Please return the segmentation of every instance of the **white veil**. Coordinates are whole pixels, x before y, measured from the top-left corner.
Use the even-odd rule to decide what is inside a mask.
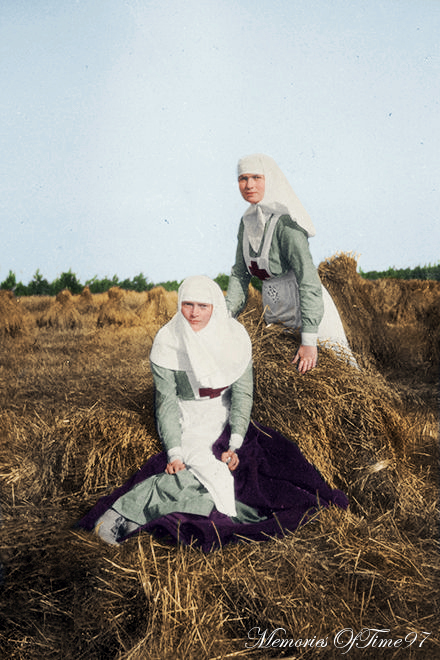
[[[250,362],[252,353],[250,339],[244,327],[237,321],[230,317],[226,307],[225,298],[219,286],[207,276],[193,276],[184,280],[179,288],[178,297],[178,312],[156,335],[149,358],[153,364],[174,370],[192,371],[197,382],[204,387],[215,388],[227,387],[237,380],[244,372]],[[198,332],[194,331],[181,312],[182,301],[190,301],[214,305],[212,315],[206,327]]]
[[[306,231],[309,237],[314,236],[316,232],[309,215],[296,195],[286,177],[273,159],[265,154],[256,154],[242,157],[238,163],[238,177],[242,174],[260,174],[265,176],[265,191],[263,199],[259,203],[250,205],[243,216],[243,220],[250,243],[254,251],[258,251],[264,231],[265,224],[272,214],[281,215],[288,215],[301,227]]]

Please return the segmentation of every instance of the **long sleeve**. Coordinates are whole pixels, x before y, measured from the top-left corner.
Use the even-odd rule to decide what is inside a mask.
[[[283,272],[290,270],[294,271],[299,287],[300,303],[302,322],[301,333],[317,333],[324,311],[321,282],[316,268],[313,262],[308,243],[308,239],[304,231],[288,216],[281,216],[277,226],[276,237],[279,247],[279,263]]]
[[[151,363],[151,369],[153,376],[155,387],[155,401],[156,421],[159,435],[166,451],[167,451],[169,459],[181,457],[180,446],[181,448],[181,430],[179,418],[179,412],[175,374],[172,370],[161,367]]]
[[[243,231],[245,230],[241,221],[238,233],[235,264],[232,268],[226,296],[226,305],[233,317],[238,316],[245,306],[247,301],[248,293],[248,288],[251,276],[246,266],[243,256],[243,251],[242,247],[243,239]]]
[[[253,402],[253,371],[252,362],[250,362],[247,368],[240,378],[231,385],[231,406],[229,419],[231,430],[231,448],[237,449],[240,447],[249,425]]]

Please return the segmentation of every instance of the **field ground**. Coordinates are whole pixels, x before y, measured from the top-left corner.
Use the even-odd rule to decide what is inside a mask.
[[[317,369],[302,377],[290,364],[298,339],[261,322],[261,294],[251,289],[248,305],[241,318],[252,338],[255,369],[254,419],[279,430],[296,443],[329,482],[349,494],[350,510],[326,509],[295,532],[263,543],[238,543],[206,555],[190,547],[170,547],[145,534],[116,547],[105,545],[97,536],[72,528],[98,497],[120,484],[160,447],[154,423],[153,386],[147,357],[155,332],[176,310],[176,294],[159,289],[144,293],[128,293],[116,288],[105,294],[89,294],[15,299],[0,291],[0,459],[2,523],[0,557],[4,570],[0,609],[0,658],[22,660],[99,660],[265,658],[440,658],[439,616],[438,475],[438,389],[440,290],[439,282],[365,281],[356,274],[356,264],[349,255],[339,255],[320,265],[320,274],[340,309],[348,337],[362,369],[356,370],[322,348]],[[382,629],[375,637],[352,639],[363,630]]]

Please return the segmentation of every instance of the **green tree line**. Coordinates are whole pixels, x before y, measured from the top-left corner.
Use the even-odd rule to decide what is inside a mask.
[[[406,280],[433,280],[440,281],[440,263],[433,265],[418,266],[412,269],[410,268],[397,269],[393,268],[389,268],[384,271],[375,271],[363,272],[360,268],[360,275],[366,279],[374,280],[379,279],[390,278]]]
[[[8,275],[4,281],[0,283],[0,289],[13,291],[16,296],[27,296],[40,295],[55,296],[61,291],[67,289],[73,294],[80,294],[85,287],[89,287],[91,293],[103,293],[116,286],[122,289],[140,292],[147,291],[156,286],[162,286],[168,291],[177,290],[181,282],[176,280],[154,283],[150,281],[142,272],[131,279],[120,280],[117,275],[100,279],[96,276],[82,284],[77,276],[69,270],[63,273],[53,281],[49,282],[38,268],[31,281],[26,285],[17,281],[15,273],[10,270]],[[408,268],[402,269],[389,268],[385,271],[374,271],[364,272],[360,269],[360,275],[366,279],[372,280],[385,278],[429,280],[435,280],[440,281],[440,262],[436,265],[418,266],[412,269]],[[224,291],[228,288],[229,275],[221,273],[214,279]],[[253,277],[251,281],[256,289],[261,290],[261,281]]]
[[[60,291],[68,289],[73,294],[80,294],[86,286],[93,293],[103,293],[116,286],[122,289],[140,292],[148,291],[156,286],[161,286],[168,291],[177,290],[180,285],[181,281],[173,280],[164,282],[152,283],[142,272],[131,279],[127,278],[120,280],[116,274],[112,278],[106,277],[100,279],[96,276],[82,283],[78,278],[76,274],[69,271],[63,273],[53,281],[49,282],[38,268],[31,281],[26,285],[17,281],[15,273],[10,270],[6,279],[0,283],[0,289],[13,291],[16,296],[32,296],[37,295],[56,296]],[[220,274],[214,279],[223,290],[227,289],[229,278],[226,274]]]

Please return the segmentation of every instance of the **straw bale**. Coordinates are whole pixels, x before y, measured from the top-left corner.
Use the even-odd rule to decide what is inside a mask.
[[[112,326],[121,327],[131,327],[140,325],[139,317],[131,310],[126,300],[126,292],[118,287],[112,287],[108,292],[108,297],[107,301],[103,303],[99,311],[97,322],[98,327]]]
[[[126,290],[126,294],[125,299],[130,308],[137,313],[141,307],[147,300],[149,295],[149,291],[142,291],[140,292],[132,290]]]
[[[384,339],[381,354],[390,362],[416,367],[425,364],[435,372],[438,364],[438,359],[440,316],[440,282],[432,281],[386,279],[373,282],[370,291],[373,307],[379,311],[384,327]]]
[[[92,312],[97,311],[99,306],[94,296],[91,292],[89,286],[85,286],[80,295],[75,297],[75,300],[77,307],[81,314],[86,314]]]
[[[107,300],[107,296],[103,294],[92,294],[89,287],[85,286],[79,295],[74,296],[74,300],[76,308],[81,316],[83,323],[91,329],[96,327],[99,310],[104,301]]]
[[[90,286],[85,286],[82,291],[80,295],[80,300],[83,302],[91,304],[93,300],[93,295],[90,290]]]
[[[9,413],[0,418],[0,428],[10,437],[14,435],[14,444],[6,443],[0,448],[0,462],[10,464],[9,471],[4,470],[2,475],[7,484],[14,484],[15,496],[37,503],[44,499],[61,497],[67,493],[80,491],[85,500],[89,494],[121,483],[145,462],[146,458],[159,450],[159,442],[149,434],[137,415],[121,411],[113,413],[98,406],[91,411],[73,414],[68,418],[58,419],[51,423],[38,421],[24,430],[14,416]]]
[[[0,471],[3,484],[3,493],[11,488],[13,501],[20,488],[20,483],[38,481],[38,476],[34,462],[29,455],[29,450],[38,428],[29,418],[22,415],[18,415],[13,411],[5,410],[0,412]]]
[[[21,303],[24,309],[36,319],[51,306],[53,302],[53,297],[46,295],[35,295],[31,296],[25,296],[20,298]]]
[[[66,289],[58,293],[47,310],[37,317],[37,325],[41,328],[52,328],[62,330],[80,329],[82,326],[82,321],[79,313],[75,306],[73,297],[70,291]]]
[[[69,289],[65,289],[61,291],[56,295],[56,301],[62,305],[63,306],[68,306],[72,304],[73,302],[73,296]]]
[[[176,291],[167,291],[161,286],[157,286],[150,290],[145,301],[140,307],[138,311],[139,318],[142,324],[149,329],[150,334],[154,336],[159,328],[169,321],[175,314],[177,310],[177,303],[178,295]]]
[[[0,290],[0,335],[14,337],[23,333],[26,332],[26,314],[19,302],[17,300],[12,291]]]
[[[333,298],[340,314],[348,341],[352,349],[360,355],[368,355],[371,351],[374,341],[373,337],[380,334],[381,325],[378,326],[377,317],[378,310],[375,309],[371,301],[370,289],[374,286],[372,282],[365,280],[357,273],[357,260],[352,254],[341,253],[330,258],[321,263],[318,269],[321,280]]]
[[[125,297],[125,293],[126,293],[124,290],[117,286],[112,286],[108,291],[108,296],[109,300],[116,301],[121,300]]]
[[[360,356],[361,364],[371,359],[375,364],[388,369],[404,368],[422,368],[429,371],[435,379],[438,375],[440,311],[440,282],[428,281],[386,279],[372,281],[364,279],[356,272],[357,262],[352,254],[341,253],[334,256],[319,264],[319,273],[322,281],[331,294],[339,310],[350,346]]]
[[[320,349],[318,366],[303,377],[291,363],[299,344],[299,338],[277,326],[256,326],[250,329],[253,345],[255,388],[253,413],[256,419],[279,430],[298,444],[303,453],[321,472],[328,481],[348,492],[356,506],[363,510],[385,510],[393,506],[397,497],[396,486],[398,460],[405,455],[410,439],[410,429],[402,424],[403,404],[398,394],[391,389],[379,374],[357,370],[337,357],[333,351],[324,348]]]

